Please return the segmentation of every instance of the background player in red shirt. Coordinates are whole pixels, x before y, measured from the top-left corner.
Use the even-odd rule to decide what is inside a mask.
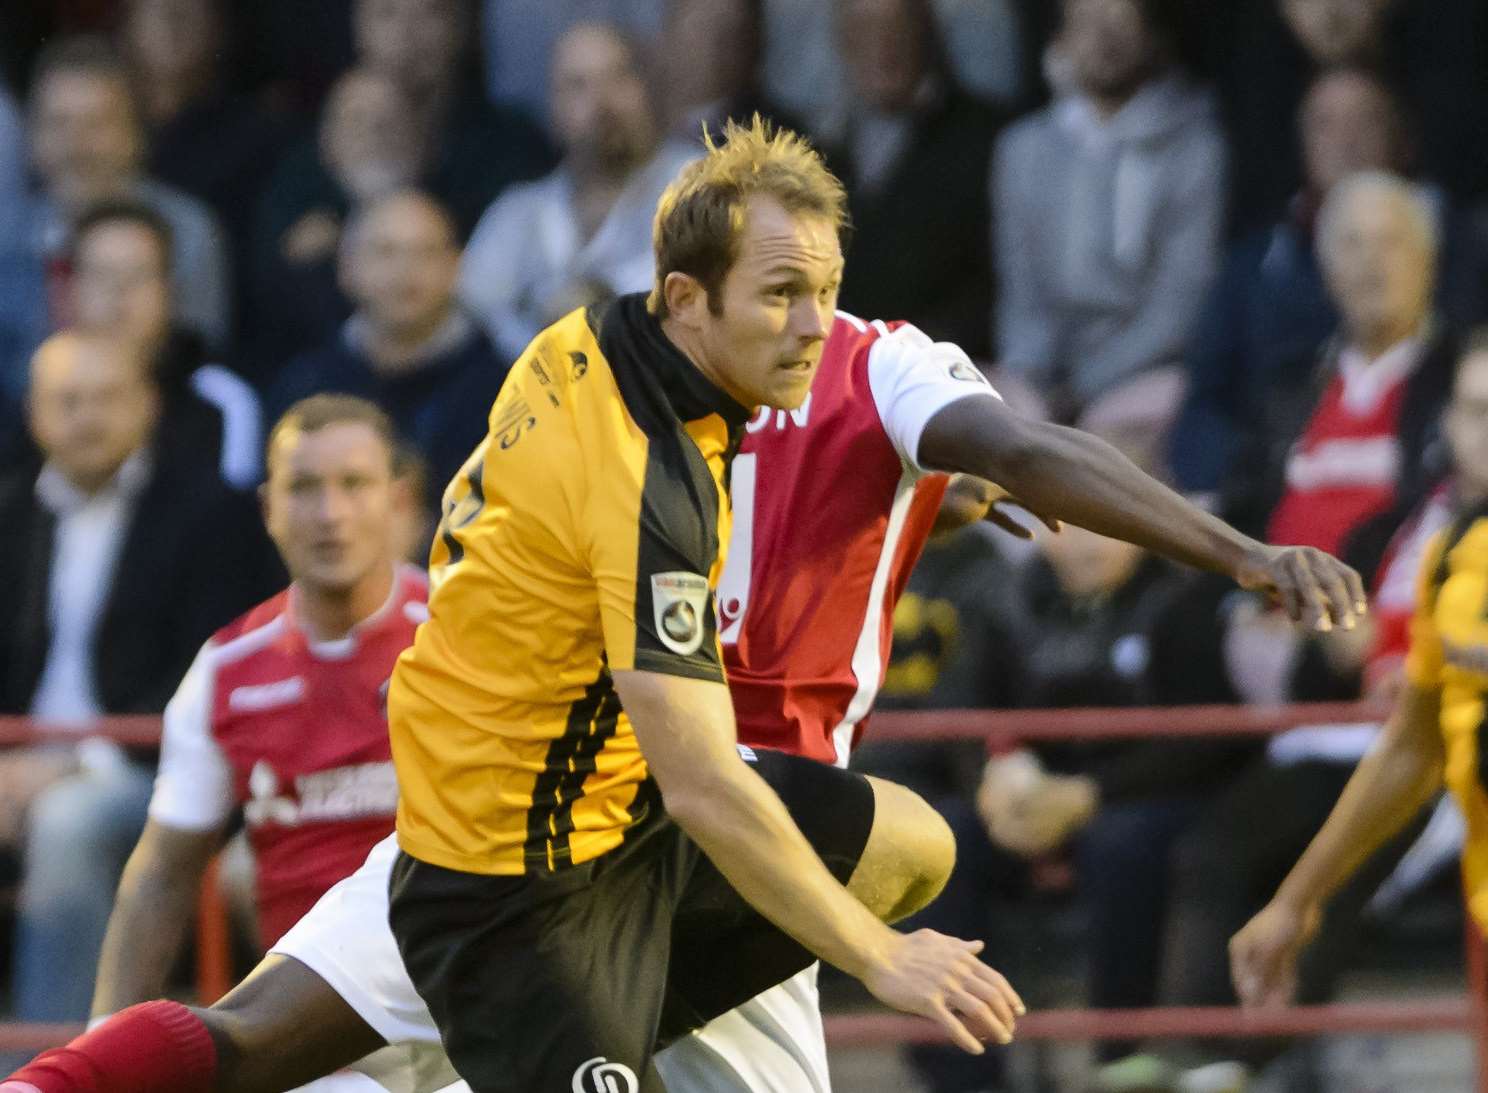
[[[394,435],[390,419],[369,401],[321,394],[293,406],[276,425],[268,446],[268,480],[261,492],[266,523],[293,581],[287,589],[224,627],[207,642],[165,712],[162,754],[147,826],[125,870],[102,952],[93,1007],[95,1019],[160,994],[191,916],[202,875],[236,810],[242,808],[256,863],[256,893],[262,939],[271,945],[332,886],[362,863],[370,847],[392,831],[397,795],[384,712],[386,680],[418,623],[427,617],[427,579],[421,570],[395,562],[394,521],[403,500],[393,471]]]

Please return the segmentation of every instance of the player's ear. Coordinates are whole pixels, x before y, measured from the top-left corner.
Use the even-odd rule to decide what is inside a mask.
[[[707,311],[707,292],[701,282],[691,275],[673,270],[665,276],[662,288],[668,316],[687,328],[701,325],[703,313]]]

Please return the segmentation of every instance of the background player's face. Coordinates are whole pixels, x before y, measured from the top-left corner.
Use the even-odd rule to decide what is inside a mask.
[[[458,271],[459,251],[452,226],[440,210],[420,195],[408,194],[387,198],[367,214],[346,252],[342,275],[348,293],[375,326],[396,336],[418,336],[427,334],[448,316],[454,303],[455,283]]]
[[[30,429],[43,454],[77,487],[90,491],[104,486],[128,458],[147,443],[156,420],[157,398],[141,361],[124,342],[64,336],[51,339],[39,349],[33,363],[28,405]]]
[[[1455,380],[1452,398],[1445,415],[1444,425],[1460,487],[1465,499],[1488,499],[1488,350],[1481,350],[1470,354],[1460,362]]]
[[[753,198],[747,205],[737,259],[720,284],[718,306],[708,309],[702,319],[703,349],[728,393],[744,406],[798,407],[808,395],[833,320],[844,261],[836,229],[828,219],[813,215],[794,215],[770,198]]]
[[[390,452],[386,443],[369,424],[341,421],[307,433],[287,428],[278,435],[269,456],[269,477],[263,491],[266,523],[293,580],[324,594],[345,593],[390,563],[396,502]]]
[[[140,223],[120,220],[99,223],[78,240],[73,288],[76,320],[81,329],[131,338],[146,347],[158,346],[167,332],[170,318],[170,286],[161,239]]]

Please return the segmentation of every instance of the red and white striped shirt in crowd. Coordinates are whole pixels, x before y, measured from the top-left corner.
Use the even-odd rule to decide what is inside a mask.
[[[1414,338],[1399,343],[1372,362],[1355,349],[1344,349],[1339,357],[1337,372],[1326,387],[1303,432],[1290,451],[1285,468],[1285,493],[1271,516],[1267,534],[1272,544],[1312,546],[1336,554],[1349,532],[1366,519],[1387,509],[1393,502],[1402,465],[1398,435],[1399,417],[1409,379],[1424,353],[1424,343]]]
[[[399,565],[388,600],[343,639],[315,642],[296,621],[294,585],[240,617],[207,641],[165,712],[161,762],[149,810],[152,821],[190,831],[220,829],[241,806],[256,864],[261,937],[270,946],[333,885],[361,865],[371,847],[393,830],[397,799],[385,711],[386,685],[399,654],[411,643],[416,626],[427,618],[427,580],[421,570]]]

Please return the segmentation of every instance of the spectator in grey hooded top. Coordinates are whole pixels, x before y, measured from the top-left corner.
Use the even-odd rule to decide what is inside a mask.
[[[1191,324],[1216,261],[1224,206],[1225,145],[1210,96],[1188,83],[1174,67],[1170,4],[1165,0],[1064,0],[1064,24],[1051,57],[1059,91],[1053,104],[1012,126],[999,140],[993,167],[994,237],[999,287],[997,324],[999,364],[1004,371],[1038,388],[1059,416],[1071,418],[1145,373],[1176,371]],[[1144,405],[1156,424],[1173,409],[1181,385],[1176,380],[1164,390],[1169,406]]]

